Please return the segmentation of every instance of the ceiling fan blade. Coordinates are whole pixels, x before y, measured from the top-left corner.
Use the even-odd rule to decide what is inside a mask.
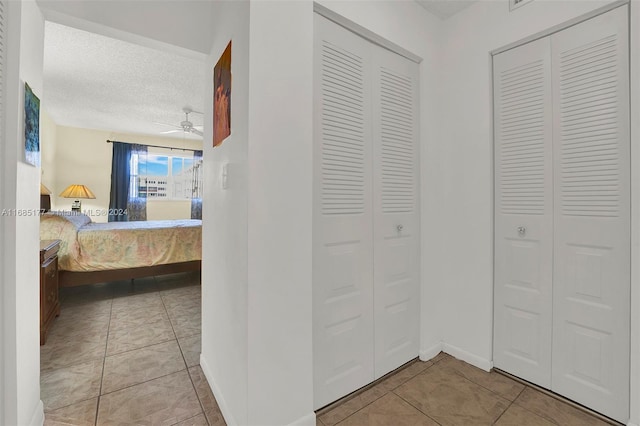
[[[203,136],[203,132],[197,129],[192,127],[190,130],[192,134],[193,133],[200,136]]]
[[[173,124],[159,122],[155,122],[154,120],[153,124],[161,125],[166,126],[172,127],[180,129],[182,128],[181,126]]]
[[[175,129],[177,130],[171,130],[159,132],[159,133],[164,134],[181,133],[185,132],[183,131],[185,130],[179,130]]]

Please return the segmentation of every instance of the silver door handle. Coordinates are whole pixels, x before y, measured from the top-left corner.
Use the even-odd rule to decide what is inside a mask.
[[[523,226],[519,226],[517,229],[517,230],[520,235],[524,235],[526,232],[526,228]]]
[[[400,232],[403,230],[403,226],[402,224],[398,224],[396,227],[397,231]]]

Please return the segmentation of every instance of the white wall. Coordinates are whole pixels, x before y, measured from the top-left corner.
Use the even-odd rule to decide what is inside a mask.
[[[57,144],[57,125],[51,118],[46,111],[46,102],[42,99],[40,114],[40,137],[41,159],[41,181],[52,193],[52,198],[65,188],[58,189],[55,185],[57,166],[56,158]]]
[[[440,108],[442,163],[440,179],[446,195],[442,208],[446,213],[442,226],[447,232],[436,260],[443,265],[441,288],[440,318],[446,350],[482,367],[490,368],[492,358],[493,268],[492,154],[491,87],[491,62],[488,52],[579,16],[611,2],[607,1],[534,1],[510,13],[504,2],[481,1],[448,19],[443,27],[443,45]],[[634,370],[633,421],[639,423],[638,370],[637,363]],[[639,360],[638,338],[634,338],[635,342],[633,359]],[[637,276],[632,285],[634,294],[639,290]],[[632,40],[638,41],[638,29],[633,27]]]
[[[4,407],[0,423],[8,425],[20,425],[41,424],[44,419],[40,396],[39,373],[39,273],[38,265],[39,251],[38,216],[4,216],[0,219],[3,227],[3,267],[2,272],[3,302],[3,379],[1,395]],[[8,40],[6,107],[4,158],[2,181],[4,196],[2,208],[36,211],[39,207],[39,192],[40,168],[24,163],[24,81],[28,82],[36,95],[42,95],[42,74],[44,21],[34,1],[8,2],[8,28],[6,40]]]
[[[202,142],[189,139],[184,140],[143,135],[120,133],[89,129],[84,129],[62,126],[56,126],[55,158],[55,177],[50,187],[48,180],[42,180],[52,191],[52,210],[70,210],[73,200],[59,197],[58,194],[71,184],[84,184],[94,192],[96,199],[89,199],[81,200],[83,210],[96,212],[96,210],[107,211],[109,204],[111,177],[112,145],[105,142],[110,140],[191,149],[202,149]],[[178,219],[190,219],[190,201],[152,201],[147,202],[147,220]],[[109,216],[98,214],[91,215],[93,222],[107,222]],[[44,172],[48,174],[46,167]]]
[[[440,64],[440,46],[443,40],[440,35],[443,22],[412,1],[374,1],[358,2],[327,0],[320,0],[319,3],[326,7],[415,54],[423,59],[420,65],[420,145],[421,167],[421,338],[420,346],[422,358],[429,359],[440,351],[442,339],[438,314],[439,285],[443,278],[439,253],[445,230],[442,223],[446,216],[441,206],[444,194],[440,179],[442,173],[439,116],[438,112],[440,95],[439,90],[442,68]]]
[[[313,410],[311,297],[312,167],[312,78],[313,14],[312,3],[292,1],[264,2],[257,1],[250,4],[249,185],[248,281],[249,285],[249,424],[278,425],[297,423],[316,424]]]
[[[247,272],[248,252],[247,241],[248,201],[247,166],[248,155],[249,49],[249,1],[231,2],[216,2],[211,21],[213,46],[206,65],[206,99],[204,149],[203,240],[202,285],[202,347],[201,364],[228,424],[247,424],[248,420],[248,310],[248,295]],[[218,147],[212,148],[212,119],[213,67],[226,47],[232,39],[232,56],[231,135]],[[223,164],[228,166],[228,189],[222,189],[220,177]]]

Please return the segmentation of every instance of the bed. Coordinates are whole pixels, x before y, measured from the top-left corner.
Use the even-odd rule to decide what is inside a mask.
[[[60,250],[58,256],[59,286],[66,287],[165,274],[201,270],[201,220],[176,220],[94,223],[87,215],[69,212],[49,212],[40,217],[40,239],[61,239]]]

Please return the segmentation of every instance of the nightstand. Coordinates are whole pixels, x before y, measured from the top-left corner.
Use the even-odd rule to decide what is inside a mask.
[[[57,256],[60,245],[60,240],[42,240],[40,243],[40,345],[45,345],[46,335],[53,321],[60,314],[60,306],[58,292],[58,258]]]

